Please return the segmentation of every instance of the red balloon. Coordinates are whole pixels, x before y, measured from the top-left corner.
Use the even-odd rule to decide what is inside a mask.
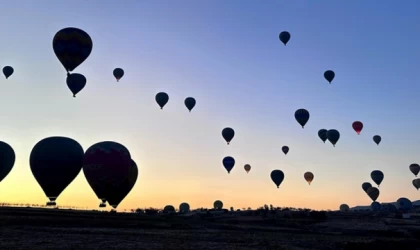
[[[361,132],[363,128],[363,123],[359,121],[355,121],[352,125],[353,129],[355,130],[358,135],[360,135]]]

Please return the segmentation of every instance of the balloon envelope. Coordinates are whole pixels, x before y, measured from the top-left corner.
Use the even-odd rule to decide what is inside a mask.
[[[219,200],[216,200],[213,205],[214,209],[219,209],[219,210],[223,208],[223,202]]]
[[[248,164],[247,163],[244,167],[244,168],[247,173],[251,170],[251,166]]]
[[[174,213],[175,211],[175,210],[174,206],[170,205],[166,205],[164,208],[163,212],[166,213]]]
[[[355,130],[358,135],[360,135],[361,132],[363,128],[363,123],[359,121],[355,121],[352,125],[353,129]]]
[[[420,188],[419,183],[420,185],[420,179],[414,179],[412,182],[413,186],[418,190]]]
[[[367,193],[370,198],[374,201],[376,201],[379,196],[380,193],[378,188],[374,187],[371,187],[367,189]]]
[[[334,129],[330,129],[329,131],[328,129],[327,135],[327,139],[333,144],[334,148],[335,146],[338,141],[340,137],[340,135],[339,131],[338,131]]]
[[[308,183],[310,185],[314,178],[314,176],[312,172],[308,172],[304,173],[304,178]]]
[[[291,37],[290,33],[288,31],[284,31],[280,33],[279,36],[280,41],[285,45],[287,44]]]
[[[376,135],[374,137],[373,135],[373,140],[378,146],[381,141],[381,136],[377,135]]]
[[[374,211],[380,211],[381,209],[381,204],[378,202],[375,201],[371,203],[371,209]]]
[[[5,66],[3,69],[3,73],[5,76],[7,80],[14,72],[14,69],[10,66]]]
[[[412,164],[409,166],[410,171],[417,177],[417,176],[420,171],[420,165],[418,164],[414,164],[416,163]]]
[[[228,156],[224,158],[222,162],[223,164],[223,165],[228,172],[229,174],[230,172],[233,168],[235,164],[235,161],[233,157]]]
[[[330,83],[332,82],[335,77],[335,75],[334,71],[330,70],[328,70],[324,72],[324,78]]]
[[[362,189],[366,192],[367,192],[367,189],[373,186],[368,182],[364,182],[362,185]]]
[[[379,186],[383,180],[384,178],[384,174],[379,170],[375,170],[371,172],[371,177],[374,182]]]
[[[196,100],[192,97],[187,97],[184,102],[185,105],[190,112],[191,112],[191,110],[195,107],[196,103]]]
[[[284,173],[280,170],[273,170],[270,175],[272,180],[275,184],[277,187],[278,189],[280,185],[284,179]]]
[[[396,206],[399,211],[406,212],[411,211],[413,207],[412,202],[408,199],[404,197],[397,199],[397,201]]]
[[[8,144],[4,142],[0,141],[0,182],[9,174],[13,167],[16,159],[15,153],[12,147]]]
[[[310,117],[310,116],[309,112],[305,109],[299,109],[295,111],[295,118],[300,125],[301,125],[303,129],[304,127],[308,121]]]
[[[88,58],[92,51],[93,43],[91,37],[84,31],[80,29],[76,28],[69,27],[61,30],[56,33],[53,39],[53,49],[55,54],[67,72],[71,72]]]
[[[184,202],[182,203],[181,203],[179,207],[179,211],[182,213],[186,213],[190,211],[190,205],[188,203]]]
[[[116,142],[108,141],[100,142],[93,145],[86,151],[83,161],[83,171],[89,184],[97,196],[101,200],[106,200],[110,197],[113,197],[115,190],[119,190],[120,186],[125,184],[130,175],[130,171],[132,170],[132,166],[131,155],[126,147]]]
[[[113,74],[117,81],[118,82],[124,75],[124,70],[120,68],[116,68],[113,70]]]
[[[113,208],[117,208],[117,206],[121,203],[123,199],[127,196],[134,186],[137,180],[138,176],[138,168],[136,163],[132,160],[131,159],[131,164],[127,178],[120,184],[122,185],[117,186],[110,195],[106,196],[106,198],[108,202]]]
[[[327,132],[329,132],[325,129],[321,129],[318,131],[318,135],[321,140],[325,143],[325,142],[327,139]]]
[[[169,99],[169,97],[167,93],[163,92],[159,92],[155,97],[156,102],[157,102],[161,109],[163,109],[164,106],[168,103]]]
[[[287,155],[287,154],[289,151],[289,147],[288,146],[284,146],[283,145],[282,150],[285,155]]]
[[[73,97],[76,97],[76,94],[80,92],[85,86],[87,81],[84,75],[77,73],[73,73],[68,75],[66,80],[68,88],[70,89],[73,94]]]
[[[349,207],[347,204],[341,204],[339,208],[341,212],[345,212],[349,211],[350,208]]]
[[[31,151],[30,158],[30,168],[36,180],[39,184],[48,198],[52,201],[56,200],[61,193],[78,175],[82,168],[83,158],[84,152],[82,146],[76,141],[72,139],[64,137],[48,137],[38,142]]]
[[[228,127],[227,127],[222,130],[222,137],[224,138],[228,145],[229,145],[232,139],[234,138],[235,132],[232,128]]]

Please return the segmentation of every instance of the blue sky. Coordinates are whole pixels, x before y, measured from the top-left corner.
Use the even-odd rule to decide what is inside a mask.
[[[360,187],[362,183],[370,180],[369,172],[378,168],[386,174],[378,201],[393,201],[402,196],[412,199],[419,197],[411,182],[414,177],[408,170],[410,163],[419,162],[418,104],[420,39],[420,2],[412,0],[401,3],[394,1],[220,1],[77,1],[53,3],[46,1],[21,1],[2,3],[4,12],[0,17],[0,27],[3,33],[0,43],[0,66],[12,65],[16,73],[8,80],[1,80],[0,109],[4,118],[0,125],[1,139],[14,147],[17,157],[15,168],[0,185],[0,200],[43,203],[46,199],[30,171],[28,161],[31,148],[42,138],[55,135],[72,137],[81,143],[84,149],[99,141],[114,140],[127,146],[140,168],[138,183],[120,207],[176,205],[187,200],[194,207],[210,205],[219,198],[228,206],[253,207],[266,203],[317,208],[337,208],[344,201],[350,205],[369,204],[370,200]],[[86,75],[87,85],[74,100],[65,83],[65,71],[52,51],[52,38],[57,31],[68,26],[83,29],[91,35],[94,45],[92,55],[74,71]],[[59,203],[96,207],[98,202],[82,174],[59,197]],[[340,130],[341,137],[335,148],[328,144],[324,145],[316,135],[320,128]],[[304,131],[292,116],[298,108],[306,108],[312,115]],[[284,170],[286,177],[279,191],[268,177],[272,169]],[[226,146],[219,134],[225,126],[233,127],[237,132],[231,146]],[[166,91],[171,98],[162,112],[154,101],[155,93]],[[221,165],[222,157],[232,155],[238,163],[229,176]],[[197,98],[197,107],[189,114],[182,103],[188,95]],[[291,32],[291,41],[284,47],[277,35],[284,30]],[[361,120],[365,126],[360,137],[351,129],[354,120]],[[126,73],[118,84],[112,76],[112,69],[122,67]],[[336,76],[331,86],[322,76],[327,69],[335,70]],[[305,171],[312,171],[316,176],[310,187],[302,180]],[[379,147],[374,144],[371,137],[376,134],[382,135],[383,140]],[[242,168],[247,162],[253,167],[248,175]],[[283,144],[291,148],[286,157],[281,151]]]

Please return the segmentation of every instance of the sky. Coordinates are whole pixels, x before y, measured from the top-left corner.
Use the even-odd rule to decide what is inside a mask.
[[[43,138],[51,136],[65,136],[75,139],[86,149],[100,141],[116,141],[126,146],[139,167],[139,178],[131,192],[119,206],[119,210],[170,205],[177,207],[182,202],[188,202],[192,208],[209,207],[218,199],[223,201],[225,207],[254,208],[267,204],[318,209],[338,209],[340,204],[368,205],[372,202],[360,187],[363,182],[370,181],[370,171],[383,170],[385,177],[380,187],[379,202],[392,202],[403,196],[418,201],[420,194],[412,185],[413,175],[409,170],[409,165],[420,161],[419,113],[418,109],[420,41],[420,1],[408,0],[403,3],[387,0],[381,2],[357,0],[349,2],[337,1],[287,1],[213,0],[145,1],[127,0],[123,3],[105,0],[53,2],[48,0],[32,1],[2,2],[0,53],[0,67],[11,65],[16,70],[8,80],[0,78],[0,139],[13,147],[16,154],[15,167],[0,184],[0,202],[45,204],[47,199],[30,171],[29,156],[34,145]],[[56,32],[65,27],[75,27],[85,30],[93,40],[93,51],[87,60],[74,71],[86,75],[87,86],[74,99],[66,84],[66,73],[52,50],[52,40]],[[58,205],[98,208],[99,202],[81,171],[78,176],[57,199]],[[336,146],[321,141],[316,134],[322,128],[340,130],[341,137]],[[303,130],[294,118],[294,112],[300,108],[306,108],[312,116]],[[270,171],[280,168],[285,174],[285,179],[278,190],[270,178]],[[155,102],[155,94],[163,90],[171,98],[162,111]],[[224,127],[234,127],[236,134],[229,147],[220,135]],[[224,156],[233,156],[237,163],[229,175],[222,165]],[[190,114],[184,105],[184,98],[193,96],[198,103]],[[279,41],[278,34],[285,29],[291,33],[291,39],[286,47]],[[126,75],[117,83],[111,72],[117,67],[123,68]],[[357,119],[365,123],[361,135],[356,134],[351,125]],[[323,78],[323,72],[330,69],[337,74],[331,85]],[[306,171],[314,172],[315,178],[310,186],[302,176]],[[371,138],[377,133],[383,137],[378,147]],[[291,147],[287,157],[280,151],[285,144]],[[248,163],[253,167],[248,175],[242,168]]]

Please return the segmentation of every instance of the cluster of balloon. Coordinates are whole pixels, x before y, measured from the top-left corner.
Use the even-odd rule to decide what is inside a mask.
[[[340,137],[340,132],[334,129],[326,130],[328,129],[321,129],[318,131],[318,135],[321,140],[325,143],[326,140],[330,141],[334,147],[338,141]]]
[[[367,195],[374,201],[372,202],[376,202],[376,201],[379,196],[380,192],[378,188],[372,186],[371,183],[367,182],[363,182],[365,183],[362,183],[362,188]],[[384,178],[384,174],[379,170],[375,170],[371,172],[371,179],[379,186],[382,182]],[[376,203],[375,204],[372,203],[371,205],[373,210],[374,210],[379,207],[378,206]]]
[[[9,66],[5,66],[3,69],[3,73],[5,76],[7,80],[14,72],[14,71],[13,67]]]
[[[115,209],[128,194],[134,186],[137,180],[138,174],[138,168],[136,163],[131,158],[130,153],[126,147],[116,142],[108,141],[93,144],[86,152],[83,159],[83,172],[89,184],[96,195],[102,202],[99,207],[104,207],[106,200]]]
[[[414,163],[410,165],[409,168],[411,172],[412,173],[417,177],[417,176],[420,171],[420,165],[415,163]],[[412,180],[412,183],[414,187],[418,190],[420,187],[420,178],[416,178],[417,179]],[[0,179],[1,181],[1,177],[0,175]]]
[[[84,31],[77,28],[70,27],[59,30],[55,35],[53,39],[53,49],[55,54],[65,69],[67,73],[67,83],[68,87],[72,92],[74,97],[85,87],[86,83],[86,79],[83,75],[74,73],[69,73],[73,71],[87,59],[92,52],[93,44],[91,37]]]
[[[155,100],[161,109],[167,104],[169,100],[169,96],[167,93],[163,92],[156,93]],[[184,101],[184,103],[187,109],[188,109],[190,113],[195,106],[196,104],[196,102],[195,98],[191,97],[187,97]]]
[[[227,143],[227,145],[229,145],[235,135],[235,131],[232,128],[228,127],[227,127],[222,130],[222,136]],[[222,160],[222,163],[224,167],[227,171],[229,173],[233,168],[235,164],[235,159],[229,155]],[[246,164],[244,167],[247,172],[251,169],[250,165],[246,166]]]

